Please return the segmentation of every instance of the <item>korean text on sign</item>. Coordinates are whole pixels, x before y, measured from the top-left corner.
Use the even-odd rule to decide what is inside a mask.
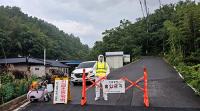
[[[106,93],[125,93],[125,81],[123,80],[105,80],[103,83],[103,91]]]
[[[68,89],[68,80],[65,79],[61,80],[57,79],[59,80],[55,80],[54,93],[54,103],[65,103],[66,105],[67,101]]]

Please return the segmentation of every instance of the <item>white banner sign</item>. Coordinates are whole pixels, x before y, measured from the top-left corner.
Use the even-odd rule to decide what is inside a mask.
[[[125,81],[123,80],[104,80],[102,85],[103,87],[103,92],[108,93],[125,93]]]
[[[68,80],[67,79],[63,79],[63,80],[56,79],[55,81],[54,88],[54,99],[53,103],[55,104],[56,103],[63,103],[67,104],[67,101],[68,97],[67,99],[68,95]]]

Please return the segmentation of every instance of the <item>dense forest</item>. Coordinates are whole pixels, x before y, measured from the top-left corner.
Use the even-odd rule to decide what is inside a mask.
[[[185,2],[181,1],[176,4],[172,4],[164,5],[151,14],[146,13],[146,16],[142,18],[138,18],[135,24],[128,20],[121,20],[119,26],[105,31],[103,33],[103,41],[97,41],[94,46],[90,53],[91,58],[95,58],[98,54],[102,54],[108,51],[123,51],[128,54],[131,54],[132,58],[137,58],[143,55],[152,56],[162,56],[167,62],[176,67],[176,70],[183,75],[185,81],[196,89],[196,93],[200,95],[200,78],[200,3],[195,2],[190,0],[186,0]]]
[[[48,59],[86,59],[89,52],[89,50],[88,46],[81,43],[79,38],[74,36],[75,35],[65,33],[53,25],[37,18],[35,17],[27,16],[29,15],[23,13],[18,7],[0,6],[0,58],[3,58],[5,56],[9,57],[26,56],[41,58],[43,57],[43,51],[45,47],[46,49],[46,54]]]
[[[103,41],[97,41],[90,54],[94,58],[99,54],[108,51],[123,51],[126,53],[130,54],[134,57],[141,55],[164,55],[168,57],[172,62],[177,63],[183,61],[189,64],[195,64],[200,63],[200,3],[196,3],[190,0],[186,0],[186,2],[181,1],[176,4],[170,4],[162,6],[153,13],[148,15],[147,17],[140,18],[139,17],[135,23],[132,23],[128,20],[121,20],[119,26],[105,31],[103,34]]]

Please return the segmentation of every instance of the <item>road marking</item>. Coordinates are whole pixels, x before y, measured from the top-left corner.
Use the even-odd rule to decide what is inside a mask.
[[[177,73],[179,74],[180,78],[182,78],[184,81],[184,78],[180,72],[179,72],[175,66],[173,66]]]
[[[23,108],[31,102],[29,101],[25,103],[16,109],[12,110],[14,111],[18,111]]]
[[[194,87],[189,84],[190,83],[184,82],[186,83],[187,83],[187,84],[193,91],[199,95],[200,95],[200,92],[195,89]],[[172,67],[175,69],[178,74],[179,74],[180,78],[184,80],[184,78],[180,72],[179,72],[175,66]],[[172,66],[165,58],[163,58],[165,62],[166,62],[170,65]]]
[[[187,84],[193,91],[199,95],[200,95],[200,92],[199,92],[192,86],[188,83],[186,81]],[[184,78],[180,72],[178,72],[177,68],[174,66],[173,65],[174,68],[178,73],[180,77],[184,80]]]
[[[200,94],[200,92],[199,92],[193,87],[189,84],[187,82],[187,84],[191,89],[192,87],[192,89],[195,93]]]

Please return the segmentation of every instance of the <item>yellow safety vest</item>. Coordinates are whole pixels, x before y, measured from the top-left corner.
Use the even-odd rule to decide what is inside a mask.
[[[96,75],[95,76],[103,77],[106,76],[107,67],[106,62],[97,62],[96,65]]]

